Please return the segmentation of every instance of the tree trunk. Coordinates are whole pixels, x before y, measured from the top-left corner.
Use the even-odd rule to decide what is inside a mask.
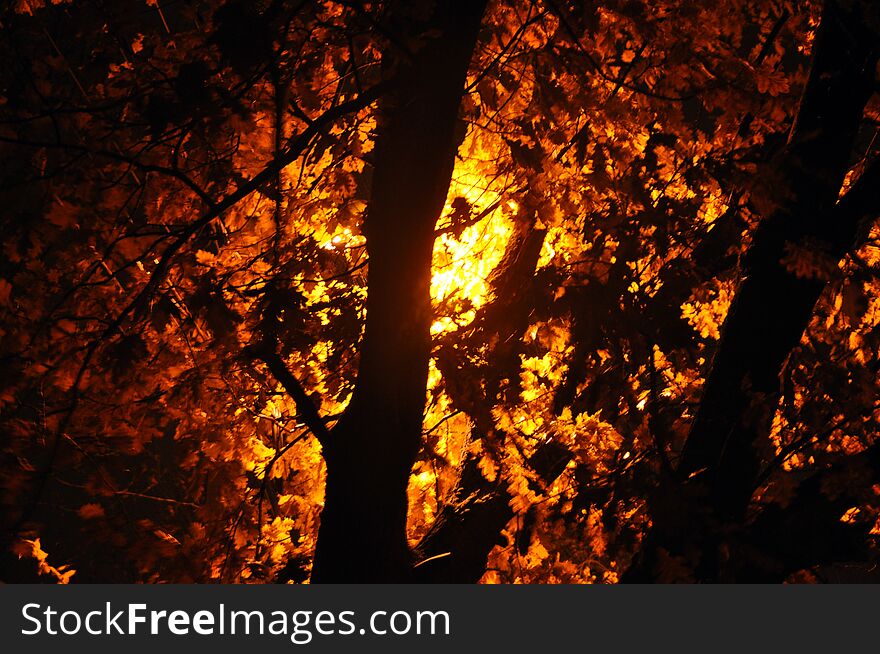
[[[515,381],[518,377],[523,340],[535,303],[534,275],[547,230],[536,228],[534,214],[526,211],[517,218],[516,229],[508,244],[505,255],[490,277],[494,301],[479,312],[465,339],[457,341],[458,347],[443,344],[436,353],[437,364],[447,382],[447,390],[455,408],[467,414],[473,420],[475,437],[484,439],[487,447],[502,441],[503,435],[496,433],[491,408],[498,400],[499,395],[518,395],[519,387]],[[459,478],[451,499],[441,510],[435,522],[417,546],[417,555],[421,561],[416,570],[416,580],[427,583],[476,583],[485,572],[487,557],[495,545],[503,541],[502,531],[514,514],[509,504],[511,497],[502,478],[490,482],[479,469],[477,456],[471,455],[462,463]],[[470,347],[477,349],[489,343],[484,366],[475,366],[467,355]],[[540,468],[557,467],[549,462]],[[562,468],[555,471],[554,478],[561,474]]]
[[[638,561],[623,579],[643,582],[655,577],[661,549],[690,562],[700,579],[725,579],[722,541],[744,517],[758,477],[761,447],[765,447],[780,394],[780,374],[807,326],[816,303],[829,278],[826,271],[852,248],[862,219],[877,203],[878,170],[875,163],[838,204],[838,195],[851,160],[853,146],[866,104],[873,90],[879,43],[867,14],[877,12],[865,3],[827,2],[815,39],[812,67],[788,144],[776,162],[765,187],[774,187],[773,197],[762,198],[768,212],[756,231],[743,264],[742,281],[723,327],[722,337],[707,378],[701,403],[678,464],[681,485],[661,491],[655,507],[655,522]],[[814,272],[797,267],[810,259],[818,263]]]
[[[789,354],[800,340],[828,277],[819,270],[813,273],[797,271],[792,259],[814,257],[824,266],[834,266],[852,245],[857,225],[849,221],[829,219],[845,177],[865,105],[873,90],[877,55],[877,36],[864,27],[865,16],[857,8],[851,11],[835,2],[827,2],[815,39],[813,64],[790,139],[770,179],[777,197],[765,198],[763,203],[775,205],[756,231],[752,245],[744,261],[743,280],[725,322],[722,338],[706,382],[700,407],[681,456],[679,471],[686,476],[705,470],[714,504],[724,514],[741,515],[748,503],[758,469],[758,449],[764,445],[780,395],[780,375]]]
[[[383,68],[392,69],[399,84],[379,108],[371,195],[363,227],[369,256],[367,312],[356,387],[351,400],[324,449],[327,471],[325,498],[312,573],[312,582],[397,582],[411,579],[411,558],[406,538],[408,480],[421,440],[430,344],[431,305],[430,282],[435,223],[444,205],[456,153],[455,128],[468,66],[476,41],[486,0],[452,0],[437,3],[430,18],[411,17],[417,11],[400,1],[389,12],[405,26],[407,52],[384,53]]]

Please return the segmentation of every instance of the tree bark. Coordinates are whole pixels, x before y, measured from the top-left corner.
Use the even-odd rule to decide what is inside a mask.
[[[421,440],[430,344],[431,305],[430,282],[435,223],[444,205],[456,154],[455,127],[470,58],[475,46],[486,0],[451,0],[437,3],[429,17],[415,17],[416,9],[400,1],[388,11],[406,31],[404,43],[410,52],[385,52],[382,65],[399,80],[395,90],[379,107],[371,196],[363,227],[369,256],[367,312],[356,386],[351,400],[324,449],[327,471],[325,498],[312,573],[312,582],[397,582],[411,579],[411,557],[406,538],[408,480]]]
[[[877,209],[880,170],[875,161],[844,198],[837,202],[867,100],[874,90],[879,41],[871,26],[877,12],[866,3],[831,2],[827,3],[815,38],[813,64],[786,148],[775,162],[767,187],[774,186],[773,197],[763,197],[763,206],[771,207],[756,231],[743,264],[742,281],[728,313],[696,417],[680,457],[678,471],[682,483],[659,492],[655,502],[655,522],[638,560],[625,576],[624,581],[648,581],[655,577],[661,549],[675,556],[682,556],[694,567],[699,580],[732,580],[729,574],[749,576],[747,571],[733,571],[723,543],[742,523],[758,479],[761,448],[767,446],[771,424],[780,395],[780,377],[791,351],[798,344],[829,277],[820,268],[834,266],[853,246],[861,222]],[[819,263],[816,272],[798,270],[797,262],[809,258]]]
[[[780,395],[780,374],[791,351],[798,344],[828,277],[819,271],[805,274],[794,269],[792,258],[811,257],[833,267],[852,245],[856,235],[857,221],[834,219],[832,213],[850,163],[854,143],[866,103],[873,91],[877,53],[877,36],[864,26],[867,17],[856,2],[851,10],[842,3],[827,2],[815,39],[813,63],[789,141],[770,178],[776,197],[764,198],[764,204],[776,205],[758,227],[743,265],[742,281],[725,322],[719,347],[705,384],[703,398],[680,459],[679,471],[685,476],[703,473],[716,509],[727,515],[740,516],[747,506],[759,468],[758,450],[764,445]]]
[[[447,383],[447,390],[455,407],[468,415],[474,423],[474,434],[490,447],[504,438],[495,431],[491,410],[500,395],[518,395],[517,374],[519,370],[523,336],[528,326],[535,303],[534,277],[546,231],[535,226],[534,215],[520,215],[504,256],[490,278],[495,300],[480,311],[467,336],[456,348],[449,345],[441,346],[436,354],[437,364],[446,379],[457,383]],[[502,541],[501,532],[514,515],[509,503],[511,497],[502,476],[491,482],[479,470],[478,457],[470,456],[462,463],[459,478],[451,499],[442,509],[435,522],[419,543],[416,552],[420,562],[416,569],[416,580],[426,583],[476,583],[485,572],[487,557],[495,545]],[[474,366],[464,350],[470,346],[476,348],[491,342],[483,367]]]

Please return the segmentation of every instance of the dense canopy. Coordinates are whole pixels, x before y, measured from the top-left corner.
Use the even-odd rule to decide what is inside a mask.
[[[880,530],[880,199],[879,4],[865,0],[598,0],[144,0],[18,0],[0,14],[0,466],[1,580],[78,582],[262,582],[383,581],[568,583],[867,580],[876,565]]]

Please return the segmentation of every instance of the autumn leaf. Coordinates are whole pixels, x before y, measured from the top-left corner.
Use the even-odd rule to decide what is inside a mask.
[[[104,517],[105,513],[104,509],[99,503],[87,503],[80,507],[78,511],[79,516],[86,520],[90,520],[98,518]]]

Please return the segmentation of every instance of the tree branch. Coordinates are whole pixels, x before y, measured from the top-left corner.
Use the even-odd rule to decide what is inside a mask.
[[[315,436],[323,448],[327,448],[330,438],[330,432],[313,401],[300,382],[293,374],[287,366],[280,355],[264,343],[246,347],[244,353],[248,358],[257,359],[265,363],[269,370],[294,401],[299,415],[303,422]]]

